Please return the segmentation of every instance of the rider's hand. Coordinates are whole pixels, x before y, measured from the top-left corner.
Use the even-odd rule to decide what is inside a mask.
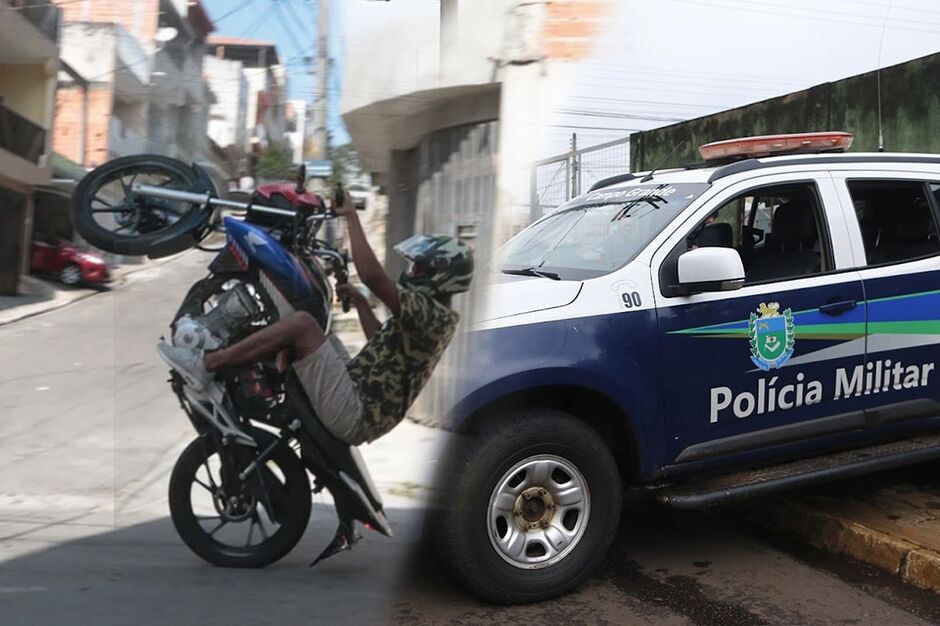
[[[348,217],[356,213],[352,197],[347,191],[344,195],[344,200],[342,204],[338,204],[334,203],[333,208],[336,215],[343,217]]]
[[[348,297],[350,303],[354,305],[358,305],[363,303],[367,303],[367,298],[359,289],[348,283],[336,285],[336,292],[337,300],[341,302],[344,297]]]

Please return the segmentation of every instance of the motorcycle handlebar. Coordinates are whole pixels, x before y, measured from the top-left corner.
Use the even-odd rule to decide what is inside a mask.
[[[209,207],[222,207],[243,210],[250,209],[257,212],[286,217],[295,217],[298,213],[294,210],[242,202],[215,197],[208,192],[203,194],[183,191],[156,186],[141,184],[134,184],[133,192],[146,196],[203,205]],[[321,214],[310,215],[307,219],[324,220],[336,218],[336,214],[332,212],[326,212]]]

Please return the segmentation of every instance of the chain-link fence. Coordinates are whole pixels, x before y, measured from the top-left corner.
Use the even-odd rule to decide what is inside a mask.
[[[576,149],[576,140],[573,136],[572,150],[564,154],[539,161],[532,168],[530,182],[530,201],[529,222],[534,221],[548,212],[589,189],[596,182],[602,179],[630,171],[630,141],[629,137],[582,149]]]

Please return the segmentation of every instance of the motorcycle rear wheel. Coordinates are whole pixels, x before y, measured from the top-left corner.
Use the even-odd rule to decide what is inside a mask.
[[[151,243],[167,235],[173,225],[196,206],[188,203],[147,198],[131,193],[131,187],[137,182],[184,191],[192,190],[199,181],[192,168],[178,160],[158,155],[133,155],[112,160],[94,169],[83,178],[74,191],[71,204],[72,219],[79,234],[93,246],[114,253],[132,255],[143,255],[147,253]]]
[[[281,559],[293,549],[306,530],[311,512],[312,500],[309,480],[303,464],[290,448],[282,446],[244,482],[245,487],[237,493],[226,491],[219,476],[212,473],[213,457],[223,458],[208,437],[202,436],[192,441],[181,454],[172,471],[169,489],[171,518],[179,536],[194,553],[212,564],[225,567],[252,568],[264,567]],[[274,436],[266,431],[254,430],[253,434],[261,450],[274,441]],[[201,506],[194,504],[194,494],[203,498]],[[207,494],[211,498],[211,509],[204,501]],[[254,537],[261,538],[258,543],[251,542]],[[245,462],[237,471],[244,470]]]

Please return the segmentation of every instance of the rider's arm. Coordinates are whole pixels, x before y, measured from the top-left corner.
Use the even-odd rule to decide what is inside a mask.
[[[368,242],[350,196],[347,193],[346,200],[342,206],[336,208],[336,213],[346,218],[352,256],[359,277],[372,293],[388,307],[394,317],[401,314],[397,283],[382,268]]]
[[[367,339],[371,339],[381,327],[381,324],[376,317],[366,297],[356,288],[346,285],[341,287],[339,293],[346,291],[349,295],[350,300],[355,306],[363,332]]]

